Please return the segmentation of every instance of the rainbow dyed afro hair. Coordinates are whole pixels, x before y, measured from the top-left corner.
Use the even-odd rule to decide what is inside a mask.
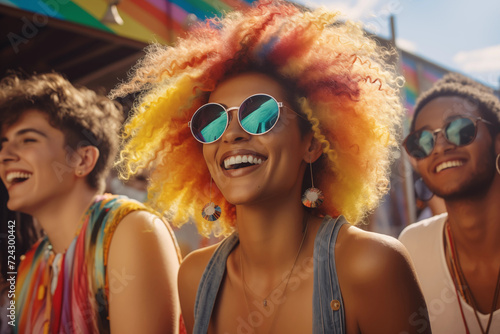
[[[386,64],[394,52],[381,47],[355,23],[339,21],[339,14],[321,9],[310,11],[285,2],[267,1],[255,3],[253,7],[228,13],[224,18],[208,20],[196,26],[173,46],[151,45],[147,48],[145,57],[136,65],[129,81],[120,85],[111,93],[112,97],[123,96],[138,91],[142,93],[124,130],[124,145],[119,159],[122,177],[127,178],[146,167],[154,167],[149,188],[149,203],[157,210],[168,215],[171,221],[178,226],[194,218],[201,234],[208,235],[212,232],[228,234],[235,223],[235,207],[225,200],[214,184],[212,193],[213,201],[223,209],[219,223],[208,222],[201,217],[201,210],[210,198],[210,178],[202,153],[202,145],[192,137],[188,123],[195,110],[206,102],[218,83],[229,76],[246,71],[261,71],[286,83],[293,88],[294,102],[309,121],[315,138],[323,145],[323,155],[313,166],[315,186],[323,190],[326,199],[322,206],[316,209],[316,215],[343,215],[351,222],[358,222],[375,207],[388,188],[391,152],[397,147],[397,136],[403,111],[399,96],[402,79],[395,75],[394,66]]]

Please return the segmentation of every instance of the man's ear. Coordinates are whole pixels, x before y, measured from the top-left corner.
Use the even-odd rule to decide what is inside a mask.
[[[76,152],[80,158],[78,163],[75,169],[75,174],[79,177],[84,177],[92,172],[98,160],[100,153],[98,148],[94,146],[88,145],[90,146],[86,146],[78,148]]]
[[[304,161],[308,163],[313,163],[321,156],[323,152],[323,148],[321,143],[311,134],[310,135],[310,139],[309,144],[305,153],[303,157]]]

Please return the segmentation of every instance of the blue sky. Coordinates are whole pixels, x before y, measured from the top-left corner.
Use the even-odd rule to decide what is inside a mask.
[[[363,22],[368,30],[386,38],[390,37],[389,22],[389,17],[392,12],[396,19],[396,33],[398,46],[405,50],[418,55],[445,68],[469,75],[494,88],[498,89],[500,85],[500,1],[496,0],[362,0],[295,0],[310,7],[323,6],[333,10],[339,10],[343,13],[345,18]]]

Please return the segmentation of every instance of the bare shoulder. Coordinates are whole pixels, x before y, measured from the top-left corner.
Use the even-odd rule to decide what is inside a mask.
[[[413,267],[405,248],[396,238],[371,232],[367,232],[353,226],[345,226],[339,234],[335,257],[337,262],[339,280],[346,309],[346,323],[351,329],[355,328],[354,332],[370,333],[376,331],[390,333],[402,332],[413,333],[428,333],[430,328],[428,321],[426,307]]]
[[[117,226],[112,239],[110,247],[110,253],[118,254],[129,251],[132,247],[135,254],[143,260],[138,261],[145,265],[150,265],[148,258],[155,259],[163,258],[163,261],[168,260],[170,266],[178,268],[179,264],[178,253],[174,237],[166,222],[148,211],[140,210],[134,211],[126,215]],[[121,260],[127,260],[120,256]],[[134,258],[128,260],[134,260]]]
[[[179,289],[181,289],[181,293],[185,290],[192,290],[196,293],[198,286],[204,271],[210,259],[217,248],[218,244],[196,250],[190,253],[183,259],[179,272]]]
[[[117,226],[110,244],[107,270],[109,279],[110,293],[110,321],[112,332],[127,333],[139,332],[158,333],[162,332],[175,333],[178,329],[180,313],[180,309],[177,288],[177,274],[179,267],[179,260],[175,242],[165,222],[157,216],[147,211],[133,211],[125,216]]]
[[[192,332],[192,330],[194,323],[194,307],[199,284],[204,271],[209,261],[219,244],[193,251],[184,258],[181,264],[178,277],[178,286],[182,312],[188,333]]]
[[[151,232],[169,232],[165,222],[157,216],[148,211],[144,210],[137,210],[129,213],[124,217],[118,226],[116,230],[122,230],[122,233],[133,232],[142,232],[146,233]]]
[[[351,279],[355,279],[361,282],[369,278],[369,282],[373,282],[374,278],[387,275],[387,269],[392,271],[402,266],[408,268],[409,259],[408,254],[406,249],[400,241],[393,237],[372,232],[368,232],[353,226],[346,226],[339,235],[338,245],[336,249],[338,259],[346,266],[351,275]],[[345,263],[341,259],[348,259]]]
[[[220,243],[192,251],[184,258],[182,262],[180,271],[179,276],[184,275],[191,277],[197,278],[198,282],[201,277],[206,266],[213,255],[216,249]]]
[[[178,262],[175,264],[178,268],[180,258],[179,258],[177,246],[173,234],[165,221],[150,212],[143,210],[138,210],[130,213],[125,216],[118,225],[112,239],[110,249],[125,250],[125,248],[130,248],[130,245],[134,244],[134,250],[141,256],[150,256],[155,257],[163,255],[169,259],[169,262]]]

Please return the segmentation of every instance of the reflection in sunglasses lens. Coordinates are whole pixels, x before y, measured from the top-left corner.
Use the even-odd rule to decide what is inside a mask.
[[[247,132],[254,135],[264,134],[272,129],[279,119],[280,105],[273,97],[265,94],[256,94],[244,100],[238,109],[238,119],[243,129]],[[190,125],[194,137],[199,141],[203,143],[211,143],[217,141],[222,135],[227,128],[229,115],[225,107],[216,103],[208,103],[197,110],[193,116]]]
[[[438,133],[442,132],[446,140],[450,143],[457,146],[462,146],[470,144],[474,140],[476,133],[476,124],[471,120],[467,118],[458,118],[445,125],[444,130],[437,130],[433,132],[426,130],[417,131],[409,135],[405,143],[406,149],[410,155],[418,159],[425,158],[433,151]]]
[[[279,115],[279,108],[275,100],[270,97],[263,95],[259,95],[246,100],[242,105],[239,112],[239,116],[242,127],[248,132],[254,134],[261,134],[270,130],[275,124]]]

